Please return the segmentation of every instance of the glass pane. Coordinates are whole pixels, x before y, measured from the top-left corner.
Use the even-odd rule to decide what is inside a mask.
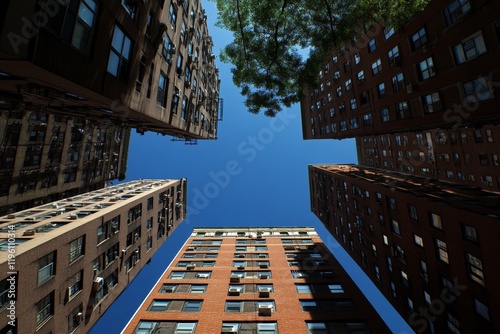
[[[94,13],[82,2],[81,2],[79,7],[78,16],[90,27],[92,27],[93,23]]]
[[[115,76],[117,76],[118,72],[119,57],[112,51],[111,50],[109,58],[108,63],[107,71]]]
[[[111,46],[117,51],[119,52],[122,50],[123,40],[125,36],[124,35],[124,34],[118,26],[115,26],[112,42]]]
[[[123,57],[128,60],[129,58],[131,46],[131,40],[129,38],[125,37],[122,54]]]

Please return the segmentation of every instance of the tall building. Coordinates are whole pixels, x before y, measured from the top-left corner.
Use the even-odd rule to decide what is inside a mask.
[[[310,165],[309,176],[311,195],[311,209],[409,324],[418,333],[494,333],[500,331],[500,320],[494,316],[500,313],[500,291],[497,284],[500,280],[496,255],[500,250],[498,239],[500,232],[500,196],[496,193],[465,185],[364,166],[346,165]]]
[[[366,135],[373,135],[441,128],[453,128],[498,123],[500,116],[499,110],[500,94],[496,91],[500,80],[499,67],[496,59],[500,58],[500,2],[487,0],[432,0],[424,10],[418,13],[400,30],[377,23],[361,36],[353,36],[353,42],[344,49],[332,50],[332,54],[318,74],[320,83],[319,88],[305,87],[301,110],[304,139],[332,138],[337,139]]]
[[[366,166],[379,168],[389,171],[393,171],[476,187],[492,191],[500,192],[500,151],[497,146],[500,141],[500,126],[487,124],[481,127],[474,128],[466,127],[455,129],[437,129],[421,131],[405,132],[382,135],[369,135],[355,138],[358,151],[358,164]]]
[[[140,133],[151,131],[187,140],[216,139],[219,114],[222,110],[222,102],[219,98],[220,83],[214,55],[212,51],[213,43],[207,28],[207,17],[199,0],[124,1],[71,0],[67,1],[46,0],[8,1],[0,3],[0,105],[9,104],[15,110],[27,108],[82,117],[90,120],[110,122],[116,125],[134,128]]]
[[[138,273],[168,236],[185,218],[187,180],[138,180],[102,189],[0,217],[0,333],[86,333]]]
[[[122,333],[338,333],[390,333],[387,327],[358,288],[322,242],[313,228],[307,227],[245,228],[221,228],[196,228],[135,314]]]
[[[19,211],[104,187],[107,183],[117,179],[121,180],[125,178],[130,133],[130,129],[109,123],[95,121],[76,116],[69,116],[62,114],[51,114],[29,105],[25,110],[8,109],[0,103],[1,112],[0,117],[0,215]]]

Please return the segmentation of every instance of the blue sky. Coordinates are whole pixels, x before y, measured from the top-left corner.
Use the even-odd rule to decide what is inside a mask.
[[[102,317],[90,333],[116,333],[120,332],[174,257],[194,227],[213,226],[313,226],[333,253],[383,316],[394,333],[404,334],[413,332],[392,308],[319,221],[310,211],[307,165],[321,163],[357,163],[355,144],[353,140],[315,140],[303,141],[299,104],[285,110],[274,119],[248,113],[238,89],[232,85],[230,69],[232,65],[218,62],[221,81],[220,97],[224,99],[224,116],[218,127],[218,139],[213,141],[198,141],[198,145],[185,145],[181,142],[172,142],[169,137],[148,133],[142,136],[133,133],[130,146],[126,181],[142,178],[164,178],[176,179],[185,177],[188,181],[188,217],[157,252],[149,265],[145,267],[132,283]],[[232,34],[212,26],[217,18],[213,2],[204,2],[215,47],[215,53],[219,55],[219,49],[232,40]]]

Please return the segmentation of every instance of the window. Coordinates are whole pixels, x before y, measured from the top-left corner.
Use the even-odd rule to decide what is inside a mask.
[[[400,230],[399,223],[397,221],[393,220],[391,222],[392,226],[392,230],[395,234],[400,235]]]
[[[54,309],[54,292],[51,292],[45,297],[37,303],[36,304],[36,325],[39,326],[43,324],[45,320],[49,318],[53,315]]]
[[[465,39],[452,47],[454,57],[456,64],[461,64],[471,60],[484,53],[487,51],[481,31]]]
[[[163,321],[159,322],[149,321],[140,321],[133,333],[136,334],[152,334],[160,332],[163,332],[165,328],[169,328],[171,330],[167,333],[180,334],[195,334],[196,322],[191,323],[183,322],[173,322]]]
[[[459,20],[471,10],[471,6],[468,0],[453,0],[443,11],[445,21],[448,26],[453,24]]]
[[[400,57],[399,48],[396,44],[396,46],[388,52],[388,56],[389,64],[392,66],[399,66],[400,64]]]
[[[357,102],[355,98],[352,98],[350,101],[350,106],[351,110],[353,110],[357,109]]]
[[[419,63],[419,71],[421,80],[425,80],[436,75],[436,73],[434,69],[434,65],[432,57],[430,57]]]
[[[80,256],[84,255],[84,240],[85,240],[84,236],[82,236],[77,239],[71,242],[70,245],[70,252],[69,257],[70,257],[69,261],[70,263],[79,258]]]
[[[375,75],[381,71],[382,69],[381,60],[379,59],[377,60],[371,64],[372,72],[373,75]]]
[[[38,260],[39,264],[38,279],[38,284],[39,286],[44,283],[48,280],[55,275],[55,271],[56,267],[55,265],[56,261],[56,252],[53,252],[43,257]]]
[[[336,94],[339,98],[342,94],[342,87],[340,86],[336,88]]]
[[[424,110],[425,115],[426,114],[431,114],[429,113],[439,112],[443,109],[439,94],[439,93],[436,92],[431,94],[423,96],[422,98]]]
[[[384,30],[384,35],[386,40],[390,38],[394,33],[394,28],[389,27],[385,27]]]
[[[466,257],[469,274],[469,278],[475,282],[479,284],[484,286],[485,285],[484,280],[484,278],[482,262],[478,257],[471,255],[473,254],[466,253]]]
[[[278,334],[277,326],[277,322],[267,322],[263,323],[247,322],[237,323],[223,322],[221,332],[224,333],[228,332],[229,333],[245,333],[268,334]]]
[[[418,49],[427,43],[427,37],[426,32],[424,27],[420,28],[415,34],[411,36],[411,40],[412,50],[414,51]]]
[[[190,288],[189,292],[192,293],[205,293],[207,288],[207,285],[191,285]]]
[[[358,119],[356,118],[351,118],[350,120],[349,118],[350,128],[351,129],[357,129],[359,126]]]
[[[404,78],[403,73],[400,73],[392,77],[392,80],[393,92],[397,92],[403,90],[404,88]]]
[[[369,126],[373,125],[373,121],[372,114],[370,113],[368,114],[364,114],[363,117],[364,126]]]
[[[438,239],[435,239],[435,244],[436,246],[438,259],[448,264],[449,262],[448,256],[447,247],[446,243]]]
[[[358,72],[357,76],[358,80],[358,84],[360,84],[364,82],[365,80],[365,78],[364,71],[362,70]]]
[[[176,26],[177,12],[176,6],[172,3],[170,4],[169,11],[169,20],[171,24],[171,26],[175,31]]]
[[[413,235],[415,244],[417,244],[419,246],[424,247],[423,244],[423,239],[419,236],[416,234]]]
[[[360,53],[358,53],[354,55],[355,64],[359,64],[361,60]]]
[[[463,87],[464,93],[466,100],[469,105],[474,105],[479,102],[486,101],[490,100],[494,98],[493,91],[490,86],[489,80],[486,76],[482,76],[477,78],[463,83]]]
[[[442,230],[442,224],[441,217],[438,215],[434,213],[429,213],[429,219],[431,223],[432,226],[441,230]]]
[[[353,80],[349,79],[343,84],[345,84],[345,88],[346,92],[350,91],[352,87],[352,81]]]
[[[408,104],[406,101],[402,101],[404,102],[400,102],[396,103],[396,112],[397,118],[401,120],[411,118],[411,113],[409,109]]]
[[[381,98],[386,96],[385,83],[380,83],[378,86],[378,94],[379,98]]]
[[[408,205],[408,209],[409,217],[414,220],[418,220],[417,210],[416,207],[412,206],[413,205]]]
[[[164,34],[163,36],[163,40],[162,55],[165,60],[170,64],[172,63],[172,55],[175,51],[175,47],[167,34]]]
[[[71,45],[82,52],[88,55],[90,47],[97,9],[97,3],[93,0],[82,0],[78,1],[72,1],[71,6],[66,6],[70,1],[60,2],[56,5],[56,10],[51,8],[49,18],[44,18],[47,20],[43,25],[54,32],[58,36]]]
[[[296,284],[296,289],[297,293],[311,293],[312,291],[311,286],[308,284]]]
[[[154,300],[151,304],[148,309],[148,311],[157,312],[162,311],[166,311],[171,303],[170,301],[164,300]]]
[[[163,107],[166,107],[166,103],[167,101],[166,96],[166,92],[168,88],[168,80],[167,76],[162,72],[164,71],[160,71],[158,82],[157,103],[159,105]]]
[[[347,129],[347,125],[346,121],[340,121],[339,125],[340,127],[340,131],[346,131]]]
[[[369,40],[368,44],[368,48],[370,53],[376,50],[377,47],[376,40],[375,38],[371,38],[373,39]]]
[[[123,81],[126,81],[128,72],[129,63],[129,59],[132,47],[132,43],[130,38],[125,35],[125,34],[119,26],[115,25],[114,30],[111,46],[108,62],[107,71],[114,76]]]
[[[475,298],[474,299],[474,304],[476,312],[484,318],[489,321],[490,320],[489,309],[486,305]]]
[[[69,299],[70,299],[80,291],[81,291],[83,286],[82,283],[83,270],[81,270],[71,277],[69,281],[68,294]]]

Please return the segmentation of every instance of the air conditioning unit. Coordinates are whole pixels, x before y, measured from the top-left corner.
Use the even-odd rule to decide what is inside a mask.
[[[258,265],[260,266],[258,267],[263,268],[267,268],[270,266],[266,263],[262,263]]]
[[[104,278],[100,277],[96,277],[93,283],[93,286],[94,290],[99,290],[99,289],[103,288],[104,284]]]
[[[188,246],[186,250],[189,251],[195,251],[196,250],[195,247],[190,246],[189,248]]]
[[[268,279],[269,277],[269,275],[267,274],[260,274],[259,277],[261,279]]]
[[[80,324],[83,320],[83,314],[82,312],[78,312],[74,317],[74,319],[75,323]]]
[[[244,265],[241,265],[236,268],[240,270],[245,269],[245,266]]]
[[[261,258],[266,258],[266,255],[264,254],[259,254],[258,257]]]
[[[165,293],[172,293],[174,292],[174,288],[172,287],[168,287],[163,290]]]
[[[259,306],[258,310],[259,314],[259,315],[264,316],[271,316],[272,311],[272,307],[270,306]]]
[[[25,231],[24,231],[22,235],[25,236],[31,236],[35,235],[35,232],[37,232],[33,229],[29,229]]]
[[[186,269],[189,270],[194,270],[196,266],[196,264],[191,264],[187,266]]]
[[[184,75],[184,71],[183,69],[179,67],[179,68],[176,69],[176,73],[178,76],[182,76]]]
[[[229,295],[235,296],[240,295],[240,289],[236,288],[229,288],[228,292],[228,296]]]
[[[239,283],[240,281],[240,276],[239,276],[234,275],[230,277],[230,282],[233,283]]]
[[[196,277],[199,278],[208,279],[209,277],[209,273],[197,273]]]
[[[245,258],[245,255],[243,254],[238,254],[238,256],[236,257],[241,258]]]
[[[259,291],[259,297],[269,297],[270,293],[270,288],[260,288]]]
[[[224,328],[221,330],[221,334],[228,333],[238,333],[238,330],[233,328]]]

